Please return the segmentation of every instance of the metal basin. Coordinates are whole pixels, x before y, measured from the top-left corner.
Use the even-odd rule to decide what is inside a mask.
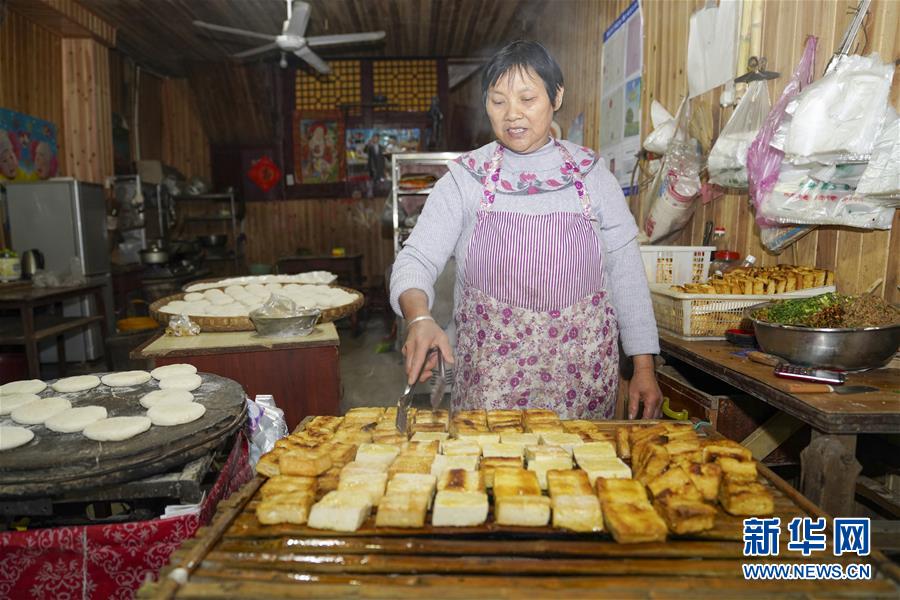
[[[757,342],[763,351],[781,357],[794,364],[850,371],[878,368],[890,362],[900,346],[900,324],[877,327],[848,329],[826,328],[812,328],[768,323],[754,318],[751,314],[764,306],[754,306],[748,316],[753,323]]]
[[[296,315],[288,317],[269,317],[260,315],[255,311],[251,312],[249,316],[258,334],[264,337],[285,337],[306,336],[313,332],[321,314],[320,309],[300,309]]]

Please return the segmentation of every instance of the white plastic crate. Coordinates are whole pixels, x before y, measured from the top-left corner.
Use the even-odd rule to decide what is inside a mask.
[[[651,299],[656,320],[658,327],[678,337],[695,340],[724,340],[726,330],[738,328],[743,318],[744,309],[755,305],[773,300],[810,297],[836,291],[834,286],[805,289],[783,294],[765,295],[688,294],[671,290],[669,284],[650,284]]]
[[[686,283],[702,283],[707,281],[709,273],[711,254],[715,251],[715,247],[707,246],[641,246],[640,248],[646,275],[649,283],[665,283],[673,285],[682,285]]]

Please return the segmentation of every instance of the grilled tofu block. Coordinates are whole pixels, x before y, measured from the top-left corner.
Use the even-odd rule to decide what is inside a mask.
[[[309,511],[314,499],[315,491],[303,491],[272,495],[262,500],[256,507],[257,520],[262,524],[278,524],[282,523],[305,524],[309,515]]]
[[[490,426],[491,431],[497,433],[521,433],[525,431],[524,427],[522,425],[513,423],[505,424],[501,423]]]
[[[266,477],[274,477],[280,474],[279,459],[284,450],[277,448],[261,456],[255,468],[256,472]]]
[[[378,527],[419,528],[424,527],[427,512],[430,501],[430,496],[415,494],[404,491],[388,493],[382,498],[377,510],[375,524]]]
[[[407,441],[407,437],[399,432],[395,433],[389,432],[381,432],[375,431],[371,437],[371,441],[378,444],[399,446]]]
[[[677,534],[695,533],[712,529],[715,524],[716,509],[700,500],[672,495],[667,495],[654,501],[653,506],[663,519],[671,532]]]
[[[717,497],[722,475],[722,469],[717,463],[707,463],[705,464],[692,464],[687,470],[689,477],[701,494],[705,501],[715,501]]]
[[[481,460],[480,469],[483,475],[486,487],[493,488],[494,476],[495,470],[500,467],[519,469],[523,467],[524,463],[522,457],[495,457],[493,458],[485,458]]]
[[[400,454],[391,464],[388,468],[388,474],[391,476],[398,473],[411,473],[426,474],[431,473],[433,463],[435,459],[435,455],[417,455],[413,454],[405,455]]]
[[[457,527],[476,526],[485,522],[488,514],[488,495],[482,491],[448,490],[437,491],[432,512],[432,525],[438,527]]]
[[[504,443],[493,443],[487,442],[482,444],[481,443],[482,454],[485,458],[500,457],[522,457],[524,452],[524,445],[520,444]]]
[[[591,442],[582,444],[575,447],[573,451],[575,460],[579,462],[586,460],[601,458],[608,458],[613,459],[617,458],[615,446],[613,443],[604,441],[600,442]]]
[[[500,442],[506,444],[514,444],[523,446],[539,444],[540,439],[538,435],[533,433],[525,433],[510,432],[506,433],[501,433],[500,438]]]
[[[512,421],[521,423],[523,416],[522,411],[516,410],[496,409],[498,410],[488,410],[486,415],[488,424],[490,425],[495,422],[504,421]]]
[[[456,439],[443,442],[443,454],[449,456],[481,456],[481,447],[476,441],[469,439]]]
[[[340,531],[356,531],[370,515],[371,510],[368,495],[356,493],[355,491],[331,491],[313,505],[309,513],[308,526],[313,528]]]
[[[486,443],[500,443],[500,434],[491,432],[478,432],[471,435],[460,436],[460,439],[471,440],[476,442],[481,446]]]
[[[606,528],[618,543],[664,542],[668,532],[665,522],[649,504],[633,504],[622,502],[611,502],[602,504],[603,517]]]
[[[306,429],[321,430],[325,430],[333,432],[337,430],[343,420],[343,417],[335,416],[316,416],[307,424]]]
[[[324,452],[320,449],[298,449],[285,452],[279,456],[279,470],[281,474],[297,476],[317,476],[323,473],[332,467],[332,460],[328,453]]]
[[[344,421],[349,421],[365,419],[372,419],[377,420],[383,416],[385,411],[384,407],[355,407],[357,408],[352,408],[345,413]]]
[[[524,428],[527,432],[539,434],[548,433],[565,433],[561,422],[552,422],[548,421],[546,422],[541,421],[537,422],[527,422]]]
[[[617,458],[605,458],[601,459],[592,459],[583,461],[578,465],[587,475],[592,487],[599,478],[606,479],[629,479],[633,476],[631,470],[624,462]]]
[[[665,471],[669,463],[669,456],[667,451],[664,446],[655,443],[651,443],[642,448],[637,450],[633,456],[634,478],[639,480],[646,484],[660,475]]]
[[[350,462],[354,459],[357,450],[357,446],[339,443],[332,445],[329,455],[334,466],[342,466]]]
[[[615,432],[605,431],[596,431],[592,432],[588,432],[587,434],[590,439],[585,441],[607,442],[611,443],[615,448],[616,444],[616,437]]]
[[[441,441],[437,439],[427,441],[417,440],[414,439],[401,445],[401,456],[406,455],[435,456],[440,452]]]
[[[263,499],[273,496],[289,493],[310,491],[314,494],[317,488],[317,477],[301,477],[283,476],[279,475],[271,478],[263,484],[260,490],[260,494]]]
[[[523,415],[525,420],[545,420],[560,421],[559,417],[556,412],[550,409],[545,409],[536,408],[532,409],[525,409]]]
[[[413,422],[415,424],[441,424],[445,426],[444,429],[449,425],[449,413],[445,410],[423,410],[417,410]]]
[[[495,499],[502,496],[520,496],[524,495],[541,496],[541,488],[537,476],[534,472],[519,468],[497,467],[494,472],[493,491]]]
[[[449,434],[445,430],[433,431],[425,431],[420,429],[416,429],[410,441],[417,442],[421,442],[436,441],[440,444],[449,438]]]
[[[362,463],[375,463],[387,466],[393,462],[399,454],[399,448],[393,445],[369,443],[364,443],[359,445],[355,460]]]
[[[616,430],[616,441],[617,453],[620,458],[625,459],[631,458],[630,428],[626,427],[618,427]]]
[[[463,410],[454,414],[453,418],[453,422],[460,423],[465,422],[469,422],[475,425],[487,425],[487,412],[484,410]]]
[[[342,476],[347,475],[361,473],[359,474],[386,472],[388,467],[383,463],[375,462],[363,462],[353,461],[341,467],[340,472]]]
[[[750,450],[733,441],[724,439],[722,440],[707,440],[702,443],[702,456],[703,462],[714,462],[721,457],[729,457],[741,461],[747,462],[752,461],[752,454]]]
[[[553,517],[553,526],[579,532],[598,532],[603,530],[603,521],[600,503],[596,496],[579,494],[573,495],[558,494],[551,497],[551,502]]]
[[[692,499],[698,501],[702,500],[702,495],[693,483],[690,478],[687,471],[679,467],[672,467],[656,478],[647,483],[647,487],[654,498],[671,495]]]
[[[537,475],[539,484],[542,490],[548,489],[548,482],[547,473],[551,470],[561,470],[572,469],[572,459],[568,456],[558,456],[552,457],[537,458],[528,462],[528,470],[533,472]]]
[[[551,497],[562,496],[571,496],[588,495],[593,496],[594,492],[587,475],[584,471],[571,469],[567,470],[549,470],[547,473],[548,489]]]
[[[541,443],[548,445],[553,445],[562,447],[570,453],[572,453],[574,448],[583,444],[584,443],[580,436],[572,433],[558,432],[542,432],[540,435]]]
[[[385,492],[385,487],[387,482],[388,474],[383,472],[377,473],[368,472],[363,474],[359,473],[341,475],[338,486],[338,491],[343,491],[366,495],[371,506],[377,506]]]
[[[765,486],[757,482],[734,482],[724,479],[720,488],[718,499],[725,511],[735,516],[763,516],[772,514],[774,510],[774,499],[770,490]]]
[[[468,471],[477,471],[479,466],[480,456],[476,455],[457,455],[453,456],[443,455],[437,455],[431,466],[431,474],[437,477],[442,476],[444,472],[450,469],[460,469]]]
[[[336,490],[338,487],[341,472],[341,468],[333,467],[316,478],[317,484],[317,491],[321,496],[328,492]]]
[[[671,440],[664,445],[668,453],[673,459],[677,456],[684,454],[695,454],[700,452],[700,444],[699,439],[693,439],[685,437]]]
[[[570,453],[561,447],[559,446],[537,445],[530,445],[525,447],[525,454],[526,460],[530,461],[539,458],[563,456],[561,457],[571,457]]]
[[[446,424],[442,423],[415,423],[410,426],[410,430],[414,433],[447,433],[448,427]]]
[[[613,502],[618,502],[634,504],[644,504],[649,506],[649,500],[644,486],[641,482],[631,479],[607,479],[599,478],[596,483],[597,494],[601,502],[604,506],[608,503]]]
[[[367,431],[351,430],[338,430],[331,439],[332,442],[337,442],[352,445],[358,445],[372,442],[373,434]]]
[[[756,461],[743,462],[727,456],[721,456],[716,462],[720,467],[724,478],[730,481],[737,482],[752,482],[757,480],[758,475]]]
[[[548,525],[550,518],[551,510],[549,498],[541,495],[503,495],[497,496],[495,493],[495,519],[498,524],[505,525],[535,527]]]
[[[598,431],[598,425],[592,421],[586,420],[569,420],[561,422],[564,431],[571,433],[589,433]]]
[[[472,491],[482,492],[485,490],[484,479],[481,471],[469,471],[461,469],[449,469],[438,478],[437,487],[438,491],[445,490]]]
[[[427,508],[430,509],[436,487],[436,479],[433,475],[427,474],[398,473],[389,478],[387,486],[386,494],[396,493],[417,495],[427,499]]]
[[[490,431],[487,425],[477,425],[466,423],[465,424],[457,423],[451,424],[450,430],[455,438],[460,439],[471,439],[484,434],[490,434]],[[499,435],[497,437],[499,440]]]

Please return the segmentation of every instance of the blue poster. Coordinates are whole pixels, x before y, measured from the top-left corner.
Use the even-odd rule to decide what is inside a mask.
[[[34,181],[46,179],[57,175],[58,167],[57,127],[52,123],[29,115],[6,109],[0,109],[0,181]]]

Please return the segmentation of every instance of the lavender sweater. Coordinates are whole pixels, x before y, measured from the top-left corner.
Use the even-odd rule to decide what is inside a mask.
[[[451,256],[458,262],[454,294],[454,314],[465,282],[466,257],[482,196],[483,182],[497,142],[491,142],[450,164],[449,171],[436,184],[413,231],[394,263],[390,285],[390,301],[395,312],[402,316],[397,298],[407,289],[420,289],[427,295],[430,308],[434,303],[434,283]],[[597,158],[590,150],[562,141],[580,166],[596,220],[593,225],[603,251],[604,281],[617,314],[621,340],[626,355],[659,354],[658,337],[648,287],[636,238],[638,230],[620,187],[602,160]],[[504,155],[493,210],[537,214],[560,212],[582,212],[571,174],[563,170],[564,160],[552,141],[531,154],[519,154],[507,149]],[[455,328],[451,325],[449,333],[452,342],[455,337]]]

